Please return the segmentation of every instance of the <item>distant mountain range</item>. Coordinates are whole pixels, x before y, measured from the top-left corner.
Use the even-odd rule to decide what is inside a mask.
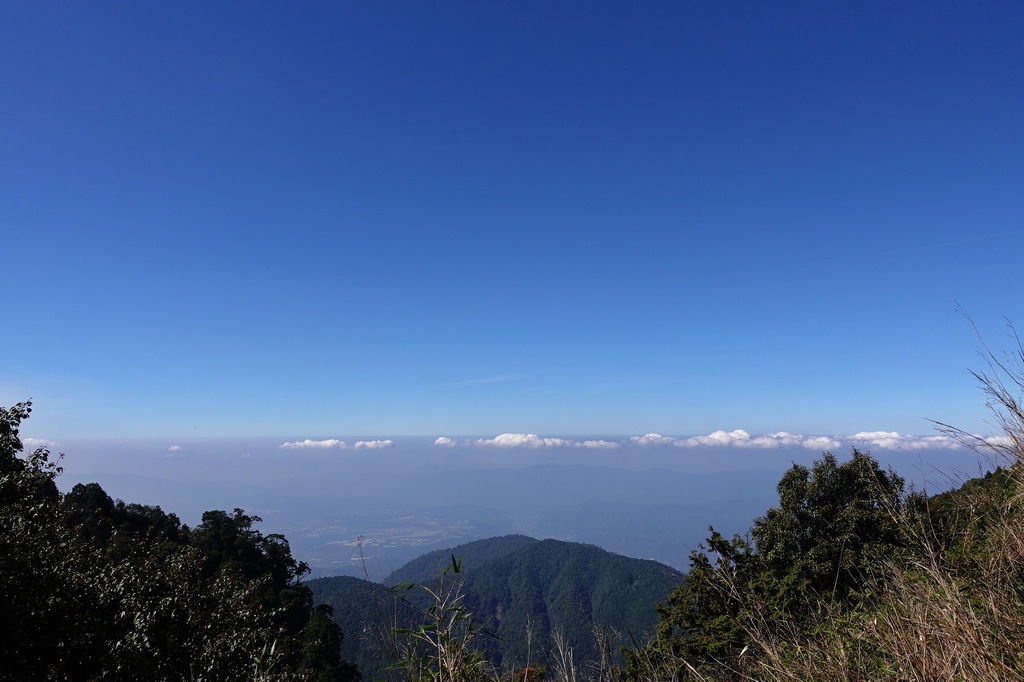
[[[683,576],[678,571],[655,561],[629,558],[586,544],[553,540],[538,540],[522,535],[506,535],[426,553],[390,574],[384,584],[414,583],[434,587],[441,571],[452,563],[452,556],[461,561],[462,572],[454,577],[460,582],[465,604],[476,622],[495,636],[480,636],[474,641],[491,662],[513,669],[536,663],[547,664],[554,646],[553,635],[559,631],[572,651],[577,666],[589,666],[600,656],[596,633],[605,636],[611,651],[649,636],[657,620],[654,604],[663,600]],[[386,678],[390,654],[382,635],[396,625],[412,626],[416,609],[395,599],[383,585],[347,576],[318,578],[305,583],[313,590],[315,601],[332,606],[335,619],[344,631],[343,658],[359,667],[365,679]],[[401,591],[414,604],[425,606],[426,592],[414,588]]]

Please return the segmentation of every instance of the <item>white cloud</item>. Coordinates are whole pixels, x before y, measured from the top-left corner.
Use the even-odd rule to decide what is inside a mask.
[[[561,447],[573,445],[573,441],[559,438],[543,438],[533,434],[511,433],[507,433],[499,435],[492,439],[479,439],[474,442],[475,445],[484,446],[508,448],[519,447],[536,448],[549,447]]]
[[[841,448],[843,444],[834,438],[826,436],[811,436],[806,438],[799,444],[803,447],[814,450],[825,451],[833,451]]]
[[[46,448],[55,447],[57,443],[51,440],[26,437],[22,439],[23,446],[27,448],[37,448],[42,447]]]
[[[944,435],[938,436],[917,437],[917,441],[925,444],[925,447],[931,448],[954,449],[962,448],[963,444],[953,437]]]
[[[730,432],[720,430],[704,436],[699,436],[687,439],[679,444],[692,447],[698,445],[726,446],[761,449],[774,449],[782,447],[801,447],[817,450],[824,450],[838,448],[843,444],[830,436],[809,436],[782,431],[754,436],[741,428]]]
[[[468,446],[478,446],[504,448],[546,448],[569,447],[595,449],[613,449],[621,447],[618,442],[602,440],[593,440],[575,441],[571,439],[552,437],[541,437],[535,434],[515,433],[505,433],[489,439],[482,438],[474,441],[470,440],[464,441],[461,445]],[[455,440],[445,437],[440,437],[435,440],[434,445],[444,447],[453,447],[458,444]]]
[[[661,444],[675,443],[675,438],[663,436],[657,433],[649,433],[643,436],[633,436],[629,439],[638,445]]]
[[[353,445],[354,449],[380,449],[393,447],[394,444],[392,440],[373,440],[369,441],[358,441]]]
[[[678,441],[675,444],[681,447],[710,446],[740,446],[747,445],[751,438],[749,433],[741,429],[728,432],[722,430],[718,430],[704,436],[697,436]]]
[[[982,439],[985,443],[994,447],[1008,448],[1014,445],[1013,439],[1005,435],[999,435],[997,436],[990,436]]]
[[[873,431],[869,432],[859,432],[846,438],[855,446],[859,447],[892,450],[948,449],[960,448],[961,444],[951,437],[946,435],[930,436],[923,436],[903,435],[893,431]]]
[[[783,430],[778,432],[762,435],[751,439],[751,444],[774,448],[786,446],[797,446],[810,447],[807,442],[816,440],[815,438],[809,439],[805,436],[801,434],[794,434]]]
[[[856,447],[865,449],[886,450],[950,449],[960,447],[956,440],[946,435],[928,436],[903,435],[890,431],[865,431],[850,435],[812,435],[796,434],[783,431],[754,436],[742,429],[730,431],[718,430],[708,434],[676,440],[674,444],[680,447],[735,447],[765,449],[784,447],[801,447],[813,450],[832,451],[848,447]],[[655,434],[643,437],[632,437],[635,442],[667,442],[663,439],[659,441],[648,437]]]
[[[179,445],[173,445],[168,448],[169,451],[173,452],[177,452],[182,450],[181,446]]]
[[[344,441],[334,439],[320,440],[313,440],[307,439],[303,441],[289,442],[281,444],[281,448],[291,449],[310,448],[345,448],[346,445]]]
[[[573,447],[582,448],[605,449],[614,449],[620,446],[618,442],[614,442],[602,440],[588,440],[580,442],[575,442]]]
[[[336,448],[339,449],[354,449],[358,450],[367,449],[379,449],[393,447],[395,443],[391,440],[378,440],[358,441],[351,445],[347,445],[345,441],[335,439],[315,440],[307,439],[302,441],[288,442],[281,444],[280,448],[295,449],[311,448],[318,449]]]
[[[871,431],[869,432],[860,432],[850,435],[849,438],[855,440],[875,440],[900,438],[899,432],[889,431]]]

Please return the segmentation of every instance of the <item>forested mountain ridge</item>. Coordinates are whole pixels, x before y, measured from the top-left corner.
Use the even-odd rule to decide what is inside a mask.
[[[467,607],[475,613],[495,615],[494,632],[501,640],[485,640],[486,650],[500,656],[501,661],[528,661],[536,651],[536,660],[544,662],[549,659],[548,650],[555,634],[560,632],[574,651],[579,662],[586,665],[597,661],[602,655],[594,629],[608,636],[607,645],[613,653],[628,643],[645,640],[652,632],[657,618],[654,604],[683,579],[676,570],[654,561],[630,558],[608,552],[596,546],[548,539],[524,546],[474,570],[469,568],[466,577]],[[532,645],[523,633],[532,632]]]
[[[452,557],[461,557],[459,580],[465,608],[482,627],[495,635],[478,637],[474,643],[491,664],[507,668],[549,663],[556,633],[563,637],[579,665],[588,666],[603,655],[598,646],[599,636],[606,636],[606,649],[616,653],[620,646],[648,638],[658,618],[654,606],[683,578],[678,571],[657,562],[624,557],[590,545],[553,540],[537,540],[516,534],[483,540],[425,554],[392,573],[388,580],[435,585],[441,570],[452,564]],[[369,595],[374,585],[339,576],[309,580],[315,599],[332,607],[336,621],[348,634],[344,655],[370,677],[380,664],[379,645],[369,640],[357,645],[353,641],[356,632],[379,638],[379,607],[395,608],[384,590],[377,589],[376,602],[361,608],[353,594]],[[402,591],[403,595],[422,608],[428,606],[429,597],[415,591]]]
[[[386,585],[391,586],[406,582],[427,583],[435,580],[443,569],[450,565],[452,556],[461,557],[464,572],[473,571],[507,555],[526,545],[537,543],[536,539],[521,534],[514,534],[483,539],[429,552],[410,561],[387,576],[382,582]]]

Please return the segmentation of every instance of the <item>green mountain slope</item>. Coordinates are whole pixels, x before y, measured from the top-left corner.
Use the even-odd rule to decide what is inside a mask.
[[[395,611],[394,600],[380,584],[348,576],[315,579],[304,583],[312,590],[316,604],[327,604],[333,611],[332,617],[344,634],[341,645],[342,659],[355,665],[366,681],[383,677],[389,653],[377,651],[384,640],[380,635],[381,622],[391,622]],[[405,617],[412,617],[410,610]]]
[[[614,653],[620,646],[648,638],[657,620],[654,606],[683,578],[678,571],[657,562],[624,557],[590,545],[514,535],[483,540],[423,555],[391,574],[388,582],[413,582],[432,587],[452,556],[462,557],[463,571],[457,576],[463,585],[464,603],[478,623],[497,637],[479,637],[474,641],[492,663],[512,670],[534,663],[549,664],[556,631],[562,635],[578,666],[588,666],[601,656],[595,632],[607,634],[605,645]],[[387,676],[388,651],[382,650],[381,623],[407,623],[412,610],[396,606],[379,585],[347,577],[328,577],[307,582],[317,600],[333,607],[335,619],[346,634],[343,657],[356,663],[367,679]],[[414,602],[426,608],[426,593],[418,589],[402,592]]]
[[[492,660],[516,665],[547,660],[554,632],[561,632],[579,660],[590,662],[600,657],[594,628],[609,635],[613,651],[635,639],[642,640],[649,634],[657,619],[654,607],[682,578],[678,572],[654,561],[634,559],[611,553],[592,545],[546,540],[526,545],[478,569],[468,568],[465,585],[467,606],[475,613],[493,619],[492,626],[499,639],[483,641]]]
[[[463,565],[469,570],[485,566],[524,546],[538,542],[536,539],[523,535],[506,535],[465,543],[453,548],[441,549],[424,554],[412,560],[389,575],[382,581],[386,585],[391,586],[406,582],[427,583],[435,580],[443,569],[450,565],[452,556],[461,557]]]

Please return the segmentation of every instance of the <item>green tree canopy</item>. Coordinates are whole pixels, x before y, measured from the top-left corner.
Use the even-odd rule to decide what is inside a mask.
[[[657,638],[649,645],[627,653],[627,666],[635,676],[646,674],[683,676],[702,670],[727,679],[741,668],[740,658],[748,648],[747,626],[753,619],[785,622],[798,629],[810,621],[821,606],[860,600],[881,575],[883,564],[909,552],[906,521],[908,506],[903,479],[890,470],[883,470],[872,456],[854,449],[849,460],[841,463],[829,452],[811,466],[793,465],[778,482],[779,504],[754,522],[749,539],[738,537],[728,541],[714,530],[704,546],[692,553],[688,575],[659,608],[660,619]]]
[[[824,596],[843,600],[856,592],[868,581],[877,575],[877,568],[900,550],[909,546],[903,521],[904,480],[892,471],[883,470],[873,457],[854,448],[850,459],[840,464],[832,453],[826,453],[809,468],[796,464],[784,474],[777,487],[780,503],[754,522],[751,532],[763,569],[776,581],[789,609],[797,608],[798,602],[811,602]]]
[[[359,675],[339,660],[340,631],[322,609],[313,609],[311,591],[299,582],[307,567],[293,558],[283,536],[263,535],[252,526],[260,520],[239,510],[208,512],[193,532],[159,508],[113,501],[98,484],[80,485],[61,497],[53,480],[61,471],[44,448],[23,457],[18,429],[32,408],[25,403],[0,411],[0,602],[0,680],[142,680],[151,681],[271,679],[314,679],[322,682],[350,680]]]

